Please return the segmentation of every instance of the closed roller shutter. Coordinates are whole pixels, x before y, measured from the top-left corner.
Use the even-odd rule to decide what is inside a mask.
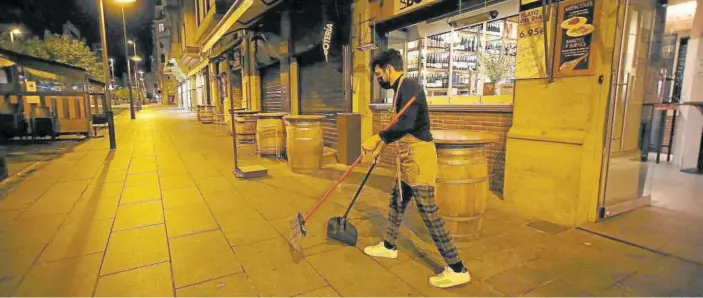
[[[262,106],[264,112],[284,112],[282,93],[282,87],[280,81],[280,65],[275,64],[262,69],[261,68],[262,91]]]
[[[343,90],[343,72],[341,58],[330,55],[328,64],[317,51],[312,51],[313,55],[306,54],[299,58],[300,103],[301,110],[301,114],[312,114],[325,115],[326,117],[323,122],[324,140],[324,145],[328,147],[336,148],[337,142],[337,124],[336,117],[337,113],[351,111],[350,103],[346,102]]]
[[[243,100],[242,87],[242,74],[241,70],[237,70],[232,73],[231,81],[230,86],[231,84],[232,104],[234,108],[241,108]]]

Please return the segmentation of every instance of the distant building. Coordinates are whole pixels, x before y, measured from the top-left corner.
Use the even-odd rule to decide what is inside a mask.
[[[97,54],[96,55],[101,62],[102,60],[102,47],[101,42],[95,42],[90,45],[91,52],[92,51]]]
[[[156,90],[161,90],[163,83],[163,71],[166,64],[171,43],[171,31],[168,14],[168,3],[164,0],[157,0],[155,3],[155,13],[152,28],[153,33],[152,35],[154,39],[153,42],[154,45],[152,54],[151,73],[156,74],[155,80]]]
[[[63,24],[63,35],[67,35],[72,37],[76,39],[77,40],[81,40],[82,36],[80,30],[73,24],[69,21],[67,21],[67,22]]]

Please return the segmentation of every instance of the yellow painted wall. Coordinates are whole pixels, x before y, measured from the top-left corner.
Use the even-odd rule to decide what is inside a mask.
[[[245,63],[243,74],[243,83],[247,97],[247,105],[249,110],[254,110],[261,111],[261,96],[260,77],[258,71],[255,66],[254,47],[253,43],[246,41],[246,46],[243,46],[244,51],[243,56],[249,66],[248,68]]]
[[[297,60],[292,58],[290,66],[290,89],[291,111],[291,115],[300,115],[299,92],[299,79],[298,75],[299,73]]]
[[[594,37],[595,75],[555,79],[552,84],[543,79],[516,81],[513,125],[508,135],[506,161],[504,198],[514,203],[523,213],[556,223],[571,226],[596,220],[603,145],[603,139],[610,82],[610,75],[618,10],[616,0],[597,1],[596,13],[601,16]],[[603,82],[598,82],[602,74]]]
[[[352,83],[353,91],[352,95],[353,107],[353,112],[361,114],[361,133],[362,141],[369,137],[373,134],[373,114],[369,106],[371,102],[371,82],[370,78],[372,71],[370,67],[370,63],[372,56],[370,51],[361,51],[356,48],[359,46],[360,39],[365,39],[370,40],[370,30],[364,30],[360,32],[360,27],[358,23],[369,19],[373,14],[377,14],[380,10],[379,1],[371,3],[368,1],[356,1],[353,6],[353,37],[352,41],[353,55],[353,79]]]

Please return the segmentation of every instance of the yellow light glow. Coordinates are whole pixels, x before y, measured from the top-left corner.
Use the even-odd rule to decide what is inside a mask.
[[[132,40],[128,40],[128,44],[133,44],[134,42]]]
[[[142,61],[142,58],[139,56],[133,56],[132,55],[131,60],[139,62],[140,61]]]
[[[11,32],[16,35],[20,34],[22,33],[20,29],[18,28],[13,28]]]
[[[115,0],[115,2],[123,4],[133,3],[137,1],[135,0]]]
[[[692,19],[696,10],[697,6],[696,1],[689,1],[680,3],[676,4],[667,6],[667,12],[666,21],[676,20],[687,19]]]

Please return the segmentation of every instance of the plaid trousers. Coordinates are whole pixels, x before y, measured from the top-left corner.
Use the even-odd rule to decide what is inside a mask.
[[[393,245],[394,245],[398,236],[402,218],[411,198],[414,198],[417,207],[420,212],[425,225],[429,231],[432,238],[439,252],[448,264],[454,264],[461,261],[456,248],[453,244],[451,237],[444,227],[444,221],[438,212],[438,208],[435,203],[435,196],[434,187],[421,185],[417,186],[410,186],[402,181],[402,188],[403,197],[401,201],[398,182],[396,182],[392,192],[388,222],[384,240]]]

